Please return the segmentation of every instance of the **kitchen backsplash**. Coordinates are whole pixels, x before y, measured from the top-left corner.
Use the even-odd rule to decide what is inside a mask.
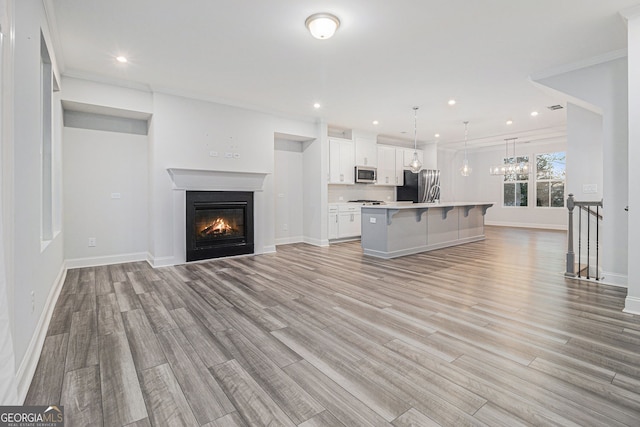
[[[357,184],[353,185],[328,185],[328,203],[335,203],[346,202],[350,200],[378,200],[388,202],[395,201],[396,196],[395,187],[377,186],[369,184]]]

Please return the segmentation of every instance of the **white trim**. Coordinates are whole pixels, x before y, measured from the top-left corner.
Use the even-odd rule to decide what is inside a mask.
[[[485,221],[485,225],[490,226],[511,227],[522,228],[543,229],[554,230],[567,231],[567,225],[549,224],[527,223],[516,223],[497,221]]]
[[[627,48],[623,48],[596,56],[545,70],[540,72],[531,74],[528,78],[534,82],[558,75],[601,64],[607,62],[623,58],[628,56]]]
[[[33,334],[30,341],[24,357],[16,373],[16,378],[18,393],[18,402],[23,403],[25,399],[34,375],[39,360],[55,305],[57,301],[66,277],[67,269],[66,265],[63,263],[61,270],[50,291]]]
[[[148,253],[147,252],[146,257],[147,262],[154,268],[170,266],[184,264],[184,260],[179,260],[176,256],[158,257],[157,258]]]
[[[130,253],[132,254],[111,255],[107,256],[82,258],[70,259],[66,260],[66,267],[69,268],[93,267],[98,266],[115,264],[132,262],[147,261],[147,253]]]
[[[276,246],[281,245],[298,243],[302,243],[304,241],[304,237],[302,236],[293,236],[295,237],[291,237],[279,238],[275,239],[275,244]]]
[[[303,243],[309,244],[314,246],[327,247],[329,246],[329,240],[327,239],[319,239],[311,238],[306,236],[304,237],[303,238]]]
[[[634,18],[638,16],[640,16],[640,5],[636,5],[619,11],[619,14],[627,21]]]
[[[256,255],[272,253],[276,253],[276,245],[271,245],[267,246],[264,246],[262,250],[262,251],[254,253],[255,254],[246,254],[249,255]]]
[[[640,315],[640,298],[636,297],[627,296],[625,300],[625,308],[624,306],[623,312],[633,314]]]
[[[607,284],[615,286],[627,288],[628,286],[628,277],[626,274],[622,274],[603,271],[602,275],[604,279],[600,282]]]

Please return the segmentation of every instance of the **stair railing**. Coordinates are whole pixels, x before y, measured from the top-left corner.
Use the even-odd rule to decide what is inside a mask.
[[[573,194],[569,194],[567,200],[568,216],[568,248],[566,258],[566,268],[565,277],[573,277],[583,278],[583,271],[586,271],[585,278],[589,280],[594,278],[597,282],[601,279],[599,262],[600,258],[600,224],[603,218],[601,211],[603,205],[603,201],[576,201]],[[577,273],[576,272],[576,262],[574,250],[574,209],[578,207],[578,248]],[[595,253],[595,266],[594,275],[592,272],[592,246],[594,247]],[[585,248],[586,254],[586,267],[583,268],[582,257],[583,246]],[[583,239],[583,217],[585,222],[586,234]],[[592,230],[596,231],[594,237]]]

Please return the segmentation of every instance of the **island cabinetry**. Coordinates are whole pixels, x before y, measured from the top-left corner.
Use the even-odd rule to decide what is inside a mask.
[[[491,202],[455,202],[451,203],[435,204],[430,203],[380,206],[362,206],[362,229],[361,244],[365,254],[383,258],[392,258],[477,241],[484,239],[484,216],[488,208],[494,204]]]

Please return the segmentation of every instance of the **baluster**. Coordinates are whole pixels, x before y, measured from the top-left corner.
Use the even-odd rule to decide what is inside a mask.
[[[600,277],[599,274],[599,245],[600,247],[599,240],[599,222],[600,224],[599,215],[599,205],[596,205],[596,279],[598,282]]]
[[[581,231],[582,215],[582,208],[580,208],[578,212],[579,225],[578,240],[578,275],[579,279],[581,276],[581,250],[582,244],[581,246],[582,241],[581,237],[582,237]]]
[[[587,279],[590,279],[590,242],[591,238],[590,233],[590,229],[591,215],[590,206],[587,206]]]

